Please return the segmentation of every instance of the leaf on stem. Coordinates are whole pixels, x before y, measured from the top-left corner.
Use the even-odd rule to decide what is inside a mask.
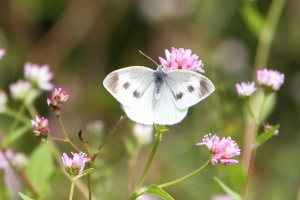
[[[155,195],[159,197],[164,199],[165,200],[174,200],[169,194],[162,189],[160,188],[156,185],[151,185],[150,187],[145,190],[142,194],[148,194],[150,193]]]
[[[34,200],[29,197],[25,195],[20,192],[17,193],[20,195],[23,200]]]
[[[265,132],[258,136],[257,140],[256,141],[256,147],[259,147],[260,146],[265,142],[275,135],[275,133],[274,135],[275,131],[279,129],[280,125],[279,124],[275,126],[270,129],[265,131]]]
[[[94,169],[95,168],[90,168],[85,170],[81,173],[81,174],[76,177],[76,179],[81,178],[83,176],[87,175],[93,171]]]
[[[242,200],[242,199],[239,194],[238,194],[235,192],[224,183],[220,180],[218,178],[214,177],[214,178],[226,193],[231,196],[234,200]]]
[[[160,125],[154,124],[155,128],[157,133],[163,133],[169,131],[169,129],[167,129],[164,125]]]

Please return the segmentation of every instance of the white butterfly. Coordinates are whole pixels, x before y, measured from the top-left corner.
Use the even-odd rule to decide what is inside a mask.
[[[156,70],[141,66],[132,66],[117,70],[112,72],[104,79],[103,83],[105,88],[122,104],[127,115],[130,119],[136,122],[147,125],[157,124],[164,125],[170,125],[178,123],[186,116],[189,108],[202,100],[212,93],[215,89],[213,83],[207,78],[202,75],[192,71],[182,69],[165,72],[163,71],[161,66],[158,66]]]

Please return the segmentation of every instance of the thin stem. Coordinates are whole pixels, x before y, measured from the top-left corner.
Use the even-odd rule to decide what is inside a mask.
[[[88,196],[89,200],[92,200],[92,196],[91,183],[91,178],[89,173],[87,176],[88,191],[89,195],[88,193],[89,197]],[[88,168],[91,168],[91,164],[89,162],[88,164]]]
[[[91,161],[94,161],[97,156],[102,148],[113,134],[114,134],[119,127],[126,118],[126,116],[121,116],[118,121],[114,127],[105,138],[98,148],[97,149],[95,153],[91,156]]]
[[[258,117],[255,121],[255,117],[254,120],[255,125],[253,137],[253,142],[250,159],[248,170],[248,171],[245,188],[244,193],[244,200],[247,200],[249,195],[250,184],[251,182],[251,178],[253,171],[254,162],[256,154],[256,141],[258,133],[258,128],[260,124],[261,117],[263,110],[263,109],[265,106],[266,101],[269,95],[270,94],[265,94],[264,97],[263,102],[261,106],[258,115]],[[251,110],[251,105],[250,108]]]
[[[72,200],[74,191],[74,186],[76,181],[72,179],[71,181],[71,185],[69,197],[69,200]]]
[[[61,127],[63,131],[65,137],[65,141],[63,142],[67,142],[70,143],[71,147],[72,146],[79,152],[81,151],[80,148],[77,147],[68,137],[67,133],[65,129],[62,121],[60,115],[57,115],[58,120]]]
[[[285,0],[274,0],[271,4],[270,9],[266,18],[264,26],[259,36],[259,40],[257,52],[255,57],[256,57],[254,65],[254,71],[256,71],[260,69],[266,68],[270,52],[270,47],[274,37],[275,31],[277,25],[285,3]],[[255,79],[255,73],[253,76],[254,76]]]
[[[15,119],[15,122],[13,123],[16,123],[16,118],[19,122],[20,121],[25,124],[26,124],[31,120],[24,115],[20,113],[20,109],[18,112],[7,107],[5,109],[5,114],[6,114],[11,117]],[[16,126],[15,124],[14,126]]]
[[[211,159],[209,160],[202,166],[193,172],[183,177],[178,179],[164,184],[158,185],[158,187],[162,188],[170,186],[181,182],[190,178],[195,175],[199,173],[208,167],[211,166]]]
[[[136,191],[140,189],[142,186],[146,177],[153,160],[154,157],[157,149],[162,137],[162,133],[158,132],[156,135],[155,143],[154,144],[150,155],[148,159],[147,163],[145,167],[142,175],[137,185],[136,190]]]
[[[26,103],[26,107],[28,111],[29,112],[31,117],[35,117],[33,116],[37,115],[38,112],[32,103],[28,103],[27,105]]]

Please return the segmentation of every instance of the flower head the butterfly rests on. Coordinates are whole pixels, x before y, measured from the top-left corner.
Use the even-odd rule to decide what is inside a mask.
[[[225,138],[220,139],[216,134],[212,138],[210,133],[209,135],[205,135],[204,138],[201,143],[197,143],[197,145],[206,145],[210,151],[213,155],[213,157],[211,160],[212,165],[222,164],[223,165],[231,165],[239,163],[237,160],[231,159],[232,158],[240,155],[240,150],[236,142],[232,140],[231,141],[231,137]]]
[[[172,47],[170,53],[166,48],[165,52],[166,56],[166,60],[160,57],[159,58],[160,61],[162,65],[163,71],[167,72],[168,71],[179,69],[183,69],[193,71],[197,71],[202,73],[206,72],[201,68],[205,67],[201,60],[198,60],[198,56],[195,54],[192,55],[192,51],[189,49],[185,49],[181,48],[177,49],[173,47]]]

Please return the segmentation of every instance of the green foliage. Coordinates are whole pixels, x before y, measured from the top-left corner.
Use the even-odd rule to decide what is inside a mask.
[[[230,188],[224,183],[220,180],[218,178],[214,177],[214,178],[226,193],[231,196],[234,200],[242,200],[240,196],[241,195],[239,195]]]
[[[49,149],[49,145],[45,142],[41,142],[38,147],[34,150],[29,159],[29,164],[27,168],[26,167],[26,172],[28,176],[32,182],[33,186],[36,187],[37,190],[40,195],[46,196],[50,194],[50,188],[51,184],[49,184],[51,176],[53,175],[54,171],[54,165],[52,152]]]
[[[146,191],[141,194],[148,194],[150,193],[162,198],[165,200],[174,200],[169,194],[162,189],[160,188],[156,185],[151,185],[150,187],[145,190]]]
[[[20,192],[17,193],[20,195],[23,200],[34,200],[29,197],[25,195]]]
[[[275,136],[275,131],[279,129],[280,125],[277,125],[275,126],[261,134],[262,135],[259,135],[256,141],[256,146],[258,147],[260,146],[265,142],[274,136]]]
[[[264,23],[264,18],[257,8],[255,4],[252,2],[245,1],[244,0],[243,5],[240,10],[245,23],[250,31],[256,36],[258,37],[263,27]]]

